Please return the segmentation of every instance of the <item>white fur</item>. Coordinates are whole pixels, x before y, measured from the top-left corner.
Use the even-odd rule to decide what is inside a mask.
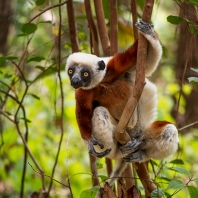
[[[104,70],[98,70],[98,62],[102,60],[106,63],[105,64],[113,57],[100,58],[92,54],[83,53],[79,52],[76,53],[74,53],[69,56],[66,63],[66,70],[68,73],[68,69],[73,65],[75,65],[78,67],[85,66],[90,69],[91,72],[92,70],[92,75],[94,75],[93,79],[91,83],[88,87],[82,87],[82,89],[91,89],[98,85],[103,79],[106,73],[106,66]]]
[[[156,69],[161,58],[162,54],[162,47],[158,39],[154,39],[151,35],[145,34],[141,32],[141,34],[143,34],[145,38],[149,41],[148,49],[147,60],[146,64],[145,71],[147,77],[151,76],[152,74]]]
[[[106,108],[102,107],[97,107],[94,111],[92,119],[92,124],[93,128],[92,135],[100,142],[104,145],[104,149],[100,149],[100,147],[96,146],[95,147],[96,152],[100,152],[110,148],[113,150],[106,157],[116,160],[116,164],[114,168],[113,172],[108,182],[112,185],[115,180],[122,172],[126,166],[127,163],[123,162],[123,157],[120,151],[117,147],[117,142],[115,138],[115,131],[117,123]],[[156,86],[146,79],[146,84],[140,99],[137,107],[134,112],[134,114],[130,120],[128,127],[132,129],[139,123],[140,127],[137,131],[133,131],[135,132],[134,136],[138,135],[144,137],[145,132],[156,118],[157,112],[157,91]],[[159,138],[155,139],[146,138],[144,148],[145,152],[143,155],[143,159],[138,162],[145,161],[151,158],[160,159],[164,158],[173,153],[177,150],[178,138],[178,133],[176,128],[173,124],[168,124],[163,130]],[[98,61],[103,60],[107,66],[109,60],[113,57],[100,58],[94,55],[82,53],[78,52],[80,53],[75,53],[69,56],[66,66],[66,71],[68,71],[68,68],[75,64],[78,67],[85,66],[89,68],[94,76],[93,81],[90,86],[82,89],[91,89],[96,86],[101,82],[104,77],[106,72],[106,68],[103,70],[98,70]],[[161,57],[162,53],[162,48],[158,40],[149,35],[142,33],[149,42],[148,51],[147,62],[145,70],[146,76],[150,76],[156,69]],[[131,81],[134,82],[135,78],[135,71],[134,69],[130,71],[131,75]],[[137,134],[141,132],[143,134]],[[129,135],[133,136],[133,134]]]

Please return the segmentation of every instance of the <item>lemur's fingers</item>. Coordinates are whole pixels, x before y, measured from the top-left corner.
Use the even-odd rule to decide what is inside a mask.
[[[124,156],[128,155],[132,153],[138,149],[139,149],[139,147],[142,142],[142,141],[136,138],[134,138],[128,142],[126,142],[128,143],[122,146],[119,146],[119,149]]]
[[[104,145],[95,138],[94,139],[93,135],[90,141],[94,144],[92,145],[99,145],[102,150],[104,147]]]
[[[135,152],[128,155],[123,158],[123,160],[127,162],[131,162],[134,163],[135,162],[139,162],[143,161],[143,151],[141,150],[139,150]]]
[[[155,25],[144,22],[141,18],[139,22],[136,22],[135,26],[137,27],[140,32],[144,34],[148,34],[152,36],[154,39],[156,37],[154,31],[154,26]]]
[[[88,142],[88,149],[89,153],[95,156],[96,157],[100,158],[104,157],[110,153],[111,152],[111,148],[104,151],[100,153],[96,152],[94,148],[94,145],[99,145],[101,149],[104,148],[103,144],[99,142],[96,138],[92,137]]]

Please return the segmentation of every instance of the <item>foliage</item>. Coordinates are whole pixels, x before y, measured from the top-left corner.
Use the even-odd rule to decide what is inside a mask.
[[[86,148],[79,134],[75,119],[75,113],[74,90],[70,87],[68,78],[64,71],[66,57],[71,53],[71,45],[68,32],[68,17],[63,13],[65,9],[62,5],[63,22],[59,24],[59,13],[58,8],[51,9],[51,13],[41,15],[32,22],[28,23],[36,14],[49,6],[48,1],[44,0],[29,0],[24,3],[20,0],[15,1],[14,20],[8,42],[9,48],[7,56],[0,56],[0,124],[4,123],[0,127],[0,185],[3,189],[0,193],[0,197],[18,197],[22,190],[21,187],[23,183],[25,197],[29,197],[35,192],[39,192],[43,186],[42,179],[48,189],[52,178],[59,182],[54,181],[51,192],[49,197],[70,197],[71,190],[74,197],[93,197],[100,188],[91,186],[91,174],[89,168],[89,161]],[[180,144],[180,151],[179,156],[183,158],[158,162],[153,161],[157,174],[151,173],[155,182],[159,185],[158,189],[152,193],[152,197],[164,196],[185,197],[189,194],[192,198],[197,196],[198,175],[196,173],[197,165],[196,153],[197,145],[197,135],[195,131],[185,136]],[[158,118],[175,122],[170,113],[174,102],[170,94],[179,94],[179,87],[174,78],[173,64],[175,57],[167,49],[175,48],[168,42],[164,47],[165,54],[162,61],[164,64],[158,72],[159,76],[153,78],[159,88]],[[89,40],[89,32],[82,2],[75,2],[76,17],[80,50],[90,53]],[[131,35],[132,29],[124,23],[119,23],[119,37],[120,49],[124,49],[134,40]],[[186,19],[171,15],[167,20],[173,24],[178,24],[184,20],[188,22],[191,32],[197,35],[197,29],[194,24]],[[128,5],[119,3],[119,17],[128,22],[131,13]],[[107,180],[104,159],[97,161],[97,166],[101,183]],[[185,114],[185,100],[183,97],[179,111]],[[170,39],[167,32],[162,35],[163,44]],[[190,77],[189,82],[197,84],[197,77]],[[188,94],[192,88],[188,84],[184,89]],[[109,14],[105,12],[109,9],[104,9],[108,25]],[[160,31],[160,22],[156,21],[156,28]],[[25,151],[25,145],[26,141],[30,152]],[[143,8],[143,1],[138,1],[140,7]],[[170,31],[171,27],[165,23],[166,29]],[[162,9],[162,17],[164,11],[166,17],[168,11]],[[190,4],[196,5],[196,1],[191,0]],[[58,37],[61,37],[61,43],[58,44]],[[141,190],[141,184],[137,178],[138,184]],[[185,145],[191,145],[187,149]],[[53,5],[58,2],[52,1]],[[148,169],[152,170],[151,164]],[[197,68],[192,70],[197,72]],[[41,177],[44,172],[45,177]],[[57,157],[57,165],[55,162]]]

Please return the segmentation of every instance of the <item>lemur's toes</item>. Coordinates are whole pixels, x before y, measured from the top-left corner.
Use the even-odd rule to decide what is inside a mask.
[[[154,25],[152,24],[148,24],[150,23],[144,22],[141,18],[138,23],[137,21],[135,25],[137,27],[140,32],[144,34],[148,34],[155,38],[155,34],[153,29],[154,27]]]
[[[138,162],[142,162],[143,158],[143,151],[141,150],[139,150],[135,152],[130,154],[129,155],[124,157],[124,159],[123,157],[124,161],[129,162],[133,162],[131,163]]]

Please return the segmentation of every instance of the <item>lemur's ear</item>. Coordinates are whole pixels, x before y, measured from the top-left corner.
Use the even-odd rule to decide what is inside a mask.
[[[98,66],[99,64],[98,70],[104,70],[105,68],[105,64],[103,60],[99,61],[98,62]]]

